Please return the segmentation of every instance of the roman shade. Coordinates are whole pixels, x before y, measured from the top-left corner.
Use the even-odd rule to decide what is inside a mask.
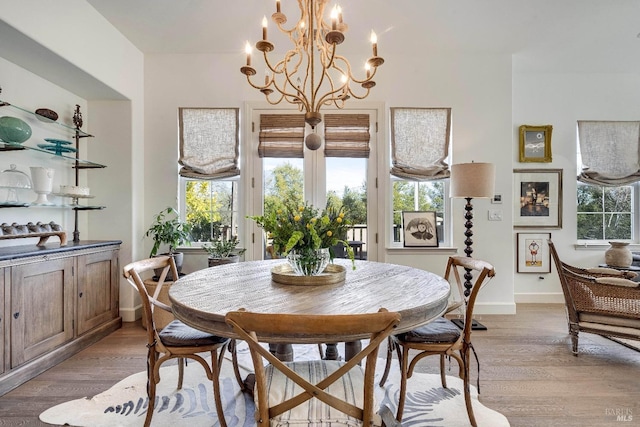
[[[325,134],[325,147],[324,151],[325,157],[369,158],[370,150],[369,144],[370,138],[370,123],[368,114],[324,114]]]
[[[392,165],[391,174],[400,178],[418,181],[427,181],[448,178],[450,174],[448,166],[445,160],[448,156],[448,149],[450,136],[451,108],[391,108],[391,123]]]
[[[303,114],[261,114],[258,152],[260,157],[295,158],[303,158],[304,154],[304,141],[305,123]]]
[[[240,171],[238,167],[239,147],[239,112],[237,108],[179,108],[179,164],[182,166],[179,173],[183,177],[199,179],[221,179],[239,175]]]
[[[607,186],[618,186],[630,184],[640,180],[640,121],[578,121],[578,134],[582,164],[582,168],[577,180],[589,184]]]

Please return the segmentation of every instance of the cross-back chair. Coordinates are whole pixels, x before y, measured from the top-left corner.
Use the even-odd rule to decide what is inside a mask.
[[[640,340],[640,283],[630,280],[635,278],[635,273],[607,268],[597,268],[583,269],[569,265],[561,261],[553,243],[550,239],[548,245],[558,273],[565,301],[569,332],[572,342],[572,351],[574,356],[578,356],[578,336],[579,332],[591,333],[607,337],[613,337]]]
[[[382,309],[376,313],[353,315],[264,314],[240,310],[226,314],[226,321],[240,337],[248,343],[255,371],[255,381],[256,423],[262,427],[273,425],[346,425],[381,426],[382,421],[379,415],[375,414],[374,377],[379,344],[388,338],[400,320],[400,314]],[[294,362],[282,362],[261,345],[261,341],[269,342],[269,336],[288,336],[298,338],[309,336],[361,336],[365,334],[369,336],[369,344],[348,361],[318,360]],[[359,364],[365,360],[364,370]],[[270,362],[265,368],[264,360]]]
[[[400,364],[401,377],[399,402],[396,414],[396,419],[401,422],[406,398],[407,381],[412,375],[416,364],[424,357],[435,355],[440,356],[440,370],[442,386],[446,388],[445,361],[445,356],[453,357],[459,364],[459,377],[463,380],[465,403],[471,426],[477,426],[471,402],[469,380],[470,353],[473,348],[471,340],[473,312],[477,296],[480,290],[495,274],[494,268],[490,263],[469,257],[455,256],[449,257],[444,278],[450,282],[455,282],[462,300],[449,306],[445,314],[459,307],[464,307],[464,326],[463,331],[451,321],[443,316],[425,325],[405,333],[390,336],[387,351],[387,363],[379,385],[384,385],[389,373],[392,355],[395,348]],[[477,275],[469,296],[464,297],[463,281],[466,270],[474,271]],[[419,352],[410,361],[409,354],[412,349]]]
[[[147,384],[148,406],[144,426],[150,426],[156,402],[156,387],[160,380],[160,368],[163,363],[171,359],[178,359],[178,389],[182,388],[184,369],[186,359],[196,360],[204,368],[207,378],[213,382],[213,394],[220,425],[226,427],[220,394],[219,375],[224,354],[228,347],[232,354],[236,379],[242,384],[237,366],[236,354],[231,341],[227,338],[220,337],[194,329],[178,320],[173,321],[159,331],[154,320],[154,313],[158,310],[172,312],[171,307],[156,299],[170,271],[173,277],[179,277],[173,257],[165,256],[160,256],[130,263],[124,267],[123,272],[125,278],[138,292],[141,298],[143,315],[146,321],[147,337]],[[155,269],[161,269],[155,294],[149,295],[143,281],[143,276]],[[197,353],[210,353],[211,363]]]

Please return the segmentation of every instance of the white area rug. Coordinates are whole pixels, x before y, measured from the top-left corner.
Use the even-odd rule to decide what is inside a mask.
[[[123,380],[108,390],[93,397],[80,399],[64,403],[48,409],[40,415],[40,420],[48,424],[94,427],[143,426],[147,404],[146,389],[146,372],[141,372]],[[176,390],[177,380],[177,366],[168,366],[161,368],[161,380],[157,389],[158,398],[152,422],[152,426],[168,426],[210,427],[219,425],[213,401],[213,390],[200,365],[193,362],[186,367],[183,390]],[[448,390],[441,387],[439,375],[414,373],[408,384],[408,391],[402,426],[439,426],[446,427],[469,426],[462,388],[461,380],[452,376],[447,377]],[[241,392],[232,372],[231,361],[224,360],[221,383],[225,416],[229,427],[244,426],[255,426],[253,414],[255,408],[252,399]],[[479,426],[496,427],[509,426],[507,419],[503,415],[484,406],[478,401],[476,389],[472,386],[472,396],[475,415]],[[399,389],[399,373],[395,362],[394,368],[384,388],[377,387],[377,400],[395,413]],[[316,346],[295,346],[296,360],[317,356]],[[244,376],[250,372],[246,348],[240,348],[240,361]],[[384,367],[384,360],[378,359],[377,375],[381,375]]]

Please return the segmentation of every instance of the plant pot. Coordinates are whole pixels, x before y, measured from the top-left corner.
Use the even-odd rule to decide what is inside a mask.
[[[179,252],[175,252],[172,254],[166,253],[157,255],[160,256],[172,256],[176,265],[177,270],[179,275],[181,274],[183,263],[184,258],[184,254]],[[158,280],[162,273],[162,269],[155,269],[154,271],[155,277],[154,275],[154,280]],[[174,280],[171,269],[169,269],[167,276],[165,280],[170,281]]]
[[[235,263],[239,262],[240,257],[238,256],[240,255],[231,255],[231,256],[223,258],[218,258],[208,257],[208,265],[209,267],[213,267],[226,264]]]

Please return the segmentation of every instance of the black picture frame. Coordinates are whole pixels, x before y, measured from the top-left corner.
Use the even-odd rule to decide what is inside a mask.
[[[404,247],[439,247],[437,228],[436,215],[436,211],[403,211],[402,213],[403,227],[402,225]]]

